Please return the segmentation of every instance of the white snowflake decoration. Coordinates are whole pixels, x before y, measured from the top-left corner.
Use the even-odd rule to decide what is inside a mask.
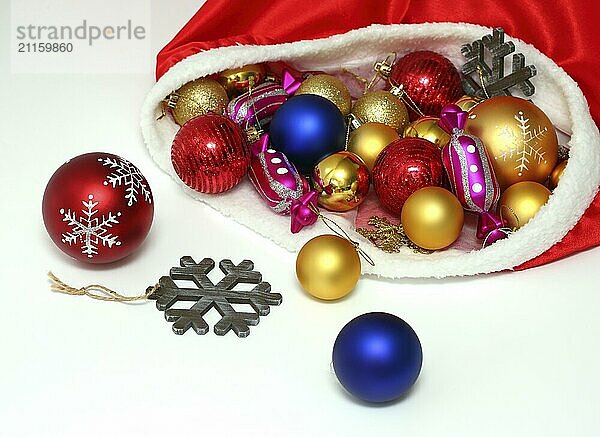
[[[508,159],[514,159],[516,166],[513,168],[518,172],[518,176],[522,176],[524,172],[528,171],[530,163],[534,160],[538,164],[545,162],[545,152],[539,142],[547,135],[548,128],[539,126],[532,130],[529,123],[529,119],[524,117],[524,112],[520,111],[514,117],[517,123],[517,127],[519,131],[519,135],[515,135],[511,129],[507,127],[502,128],[500,134],[503,137],[507,137],[511,140],[506,142],[511,144],[505,148],[503,153],[496,157],[496,159],[501,158],[504,162]]]
[[[126,186],[125,198],[128,202],[128,206],[131,206],[138,201],[137,195],[141,194],[146,202],[152,203],[152,198],[150,190],[146,184],[143,176],[137,167],[128,161],[119,157],[115,158],[107,157],[98,159],[103,165],[108,167],[113,171],[107,177],[106,181],[104,181],[104,185],[111,185],[114,189],[118,186]]]
[[[89,259],[98,254],[98,249],[100,244],[104,247],[112,248],[114,246],[120,246],[119,236],[111,234],[108,229],[119,222],[117,218],[121,216],[121,212],[114,213],[110,211],[107,216],[104,215],[100,218],[94,216],[98,213],[97,206],[99,202],[93,202],[94,196],[90,194],[87,201],[83,200],[82,203],[84,207],[81,217],[77,217],[76,213],[70,210],[60,209],[63,219],[72,230],[62,234],[62,242],[70,246],[74,244],[81,244],[82,253],[86,255]]]

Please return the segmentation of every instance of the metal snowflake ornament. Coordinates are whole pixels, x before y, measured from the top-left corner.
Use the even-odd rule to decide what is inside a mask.
[[[491,35],[486,35],[471,44],[466,44],[461,47],[461,51],[467,61],[462,68],[463,78],[463,88],[468,95],[486,98],[502,95],[511,95],[511,88],[518,87],[525,97],[531,97],[535,92],[535,88],[530,79],[538,73],[534,65],[525,65],[525,56],[520,53],[514,53],[516,47],[512,41],[505,42],[505,34],[503,28],[496,28]],[[506,75],[505,58],[512,53],[512,67],[510,72]]]
[[[254,270],[253,261],[245,260],[235,266],[230,259],[222,260],[218,266],[225,276],[215,285],[207,276],[215,267],[215,260],[206,257],[198,264],[189,255],[181,258],[179,267],[171,268],[169,275],[161,277],[158,285],[147,298],[156,300],[157,309],[165,312],[166,321],[173,322],[172,330],[180,336],[191,328],[199,335],[207,334],[209,327],[203,317],[214,307],[222,317],[214,326],[215,334],[223,336],[232,329],[238,337],[247,337],[250,333],[250,327],[259,324],[259,316],[268,316],[271,306],[281,305],[282,299],[281,293],[271,293],[271,285],[267,282],[263,282],[261,273]],[[239,312],[234,308],[234,304],[247,304],[252,308],[252,312]],[[187,309],[172,308],[177,302],[196,302]],[[256,284],[251,290],[247,291],[238,286],[242,284]],[[190,287],[181,287],[174,281],[190,281]]]

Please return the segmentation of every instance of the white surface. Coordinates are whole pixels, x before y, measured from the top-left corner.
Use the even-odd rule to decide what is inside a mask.
[[[138,130],[139,107],[153,82],[151,76],[8,76],[4,64],[1,75],[0,138],[2,142],[0,239],[2,243],[0,345],[0,436],[87,436],[283,435],[528,436],[597,436],[600,428],[600,348],[599,248],[535,270],[458,280],[388,282],[363,279],[353,294],[341,303],[325,304],[308,299],[295,281],[293,255],[187,197],[152,161],[144,148]],[[69,260],[54,248],[42,225],[40,207],[43,189],[52,172],[68,157],[92,150],[104,150],[126,156],[139,166],[150,181],[156,198],[156,217],[151,236],[139,253],[122,264],[91,269]],[[264,318],[247,339],[197,335],[174,336],[153,303],[138,305],[111,304],[51,293],[45,275],[49,269],[75,286],[97,281],[126,292],[138,293],[166,272],[183,255],[254,259],[258,270],[284,295],[284,303]],[[343,393],[329,369],[331,346],[340,328],[355,315],[374,310],[393,312],[408,321],[420,336],[424,350],[424,369],[414,391],[400,403],[378,407],[361,406]],[[195,0],[180,0],[174,10],[171,2],[153,2],[153,45],[160,48],[197,8]],[[0,5],[1,53],[6,63],[7,25],[6,0]]]

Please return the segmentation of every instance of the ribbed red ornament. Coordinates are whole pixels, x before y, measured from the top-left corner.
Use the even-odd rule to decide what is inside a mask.
[[[48,233],[58,248],[68,255],[80,261],[91,263],[107,263],[119,260],[134,252],[143,242],[148,234],[153,220],[154,207],[152,193],[146,179],[132,163],[118,156],[107,153],[88,153],[74,158],[61,166],[50,179],[44,193],[42,205],[43,220]]]
[[[411,194],[420,189],[429,186],[441,186],[443,182],[443,168],[440,149],[429,141],[417,138],[404,138],[395,141],[388,145],[379,155],[372,173],[373,182],[375,191],[382,206],[387,210],[399,218],[404,204]]]
[[[393,86],[402,86],[406,93],[425,115],[439,117],[443,107],[454,102],[464,94],[459,73],[451,61],[439,54],[431,51],[416,51],[406,55],[395,64],[390,75],[390,81]],[[419,114],[412,110],[408,110],[411,120],[418,118]]]
[[[237,185],[246,174],[250,164],[250,156],[249,149],[243,133],[237,124],[226,117],[212,113],[193,118],[185,123],[176,135],[172,144],[171,157],[173,166],[177,174],[186,185],[199,192],[212,194],[226,191]]]

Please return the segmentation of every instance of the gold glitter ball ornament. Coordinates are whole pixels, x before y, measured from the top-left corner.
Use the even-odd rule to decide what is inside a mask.
[[[400,138],[398,132],[391,127],[381,123],[375,122],[369,122],[363,124],[350,134],[348,143],[347,150],[359,156],[365,163],[369,171],[372,171],[376,160],[380,153],[387,145]]]
[[[352,110],[352,114],[358,118],[361,123],[374,122],[382,123],[391,127],[399,132],[403,132],[409,120],[408,112],[404,104],[398,96],[394,95],[387,91],[381,90],[368,92],[362,96],[356,101]]]
[[[208,78],[201,78],[184,85],[168,97],[165,101],[166,105],[169,109],[176,123],[181,126],[191,119],[198,116],[211,112],[221,115],[223,114],[229,100],[224,88],[215,80]]]
[[[447,247],[456,241],[460,235],[464,222],[464,212],[461,203],[450,191],[439,187],[426,187],[415,192],[407,199],[402,208],[401,221],[405,234],[413,243],[422,248],[430,250],[439,250]]]
[[[218,80],[225,89],[230,98],[232,98],[246,92],[251,87],[253,87],[263,82],[266,76],[266,72],[264,66],[260,64],[251,64],[242,67],[226,70],[218,74]]]
[[[565,168],[568,163],[568,159],[559,163],[552,172],[550,176],[550,184],[552,188],[552,189],[556,188],[563,174]]]
[[[476,106],[483,101],[484,101],[482,98],[469,96],[468,95],[464,95],[453,104],[455,104],[460,107],[463,111],[468,112],[469,112]]]
[[[423,116],[408,125],[404,131],[404,137],[408,137],[421,138],[429,141],[437,146],[441,149],[450,141],[450,135],[443,130],[438,123],[440,118],[429,116]]]
[[[465,127],[466,132],[480,138],[489,154],[496,176],[502,190],[520,181],[531,181],[543,183],[554,169],[558,159],[558,142],[556,132],[550,120],[543,111],[529,101],[511,96],[501,96],[488,99],[474,107],[471,111]]]
[[[348,211],[359,206],[365,199],[369,190],[370,181],[368,168],[362,160],[356,155],[350,152],[344,151],[332,154],[320,161],[315,168],[313,174],[313,185],[315,189],[319,194],[318,204],[331,211],[340,212]]]
[[[309,94],[318,95],[327,99],[334,103],[342,113],[344,117],[348,116],[351,110],[352,102],[350,94],[347,88],[343,82],[337,78],[333,76],[325,74],[316,74],[318,75],[313,75],[304,80],[294,95]]]
[[[356,248],[346,239],[333,235],[321,235],[312,239],[305,244],[298,254],[296,262],[296,272],[298,280],[305,291],[316,298],[326,300],[333,300],[342,298],[355,288],[361,273],[361,264]]]
[[[505,225],[514,230],[519,229],[532,219],[539,210],[549,199],[551,192],[544,186],[538,183],[530,181],[523,181],[515,184],[507,188],[503,193],[499,201],[498,211]]]

